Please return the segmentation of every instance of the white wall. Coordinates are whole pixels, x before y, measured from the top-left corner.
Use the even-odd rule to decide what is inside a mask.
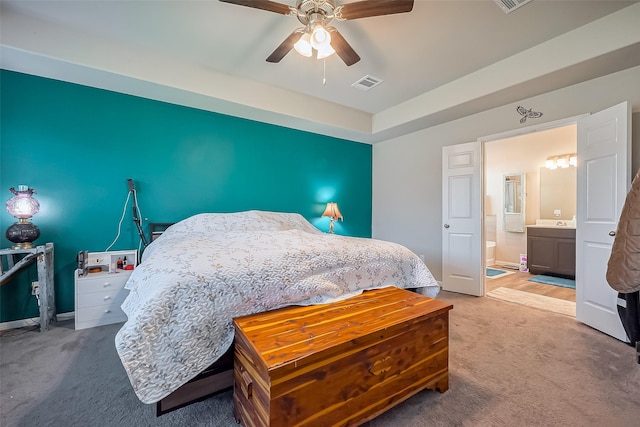
[[[629,101],[635,114],[633,118],[633,164],[634,172],[640,165],[640,130],[638,126],[640,113],[640,66],[586,82],[496,108],[373,145],[373,209],[372,234],[374,238],[397,242],[424,256],[426,263],[437,279],[442,278],[441,235],[442,226],[441,159],[443,146],[473,141],[478,138],[541,123],[553,121],[601,110],[624,101]],[[517,104],[545,113],[542,118],[520,124],[516,108]]]

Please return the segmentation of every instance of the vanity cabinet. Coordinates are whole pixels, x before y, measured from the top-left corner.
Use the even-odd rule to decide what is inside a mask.
[[[543,274],[571,278],[575,278],[575,261],[576,257],[575,228],[551,227],[527,227],[527,260],[529,272],[533,274]]]

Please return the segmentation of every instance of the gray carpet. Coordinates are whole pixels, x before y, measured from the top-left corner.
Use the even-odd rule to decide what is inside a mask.
[[[633,348],[564,316],[489,298],[478,298],[442,292],[439,298],[455,304],[451,313],[450,388],[445,394],[429,391],[422,392],[368,423],[369,427],[395,426],[592,426],[605,424],[609,427],[637,425],[640,415],[640,365],[636,364]],[[5,331],[0,338],[0,408],[3,427],[16,426],[236,426],[232,413],[231,392],[225,393],[159,418],[155,418],[155,405],[143,405],[134,394],[114,348],[114,337],[120,325],[113,325],[78,331],[74,331],[72,320],[57,323],[49,332],[39,333],[34,327]]]

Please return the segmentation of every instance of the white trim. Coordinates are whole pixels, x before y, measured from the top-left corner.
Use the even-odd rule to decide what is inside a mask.
[[[482,143],[524,135],[565,126],[576,124],[579,119],[590,115],[589,113],[567,118],[520,128],[506,131],[495,134],[479,137],[478,140]]]
[[[510,262],[506,261],[496,260],[495,262],[495,266],[496,265],[504,267],[510,267],[514,269],[519,271],[519,264],[517,263]]]
[[[24,327],[34,326],[39,325],[40,317],[34,317],[30,318],[12,321],[0,323],[0,331]],[[75,318],[75,311],[57,314],[57,321],[63,321],[73,319]]]

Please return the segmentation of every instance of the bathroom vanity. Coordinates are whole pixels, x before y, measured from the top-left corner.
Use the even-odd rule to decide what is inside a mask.
[[[559,226],[531,225],[527,227],[527,259],[529,272],[533,274],[543,274],[575,279],[576,244],[575,242],[576,232],[576,228],[566,225]]]

